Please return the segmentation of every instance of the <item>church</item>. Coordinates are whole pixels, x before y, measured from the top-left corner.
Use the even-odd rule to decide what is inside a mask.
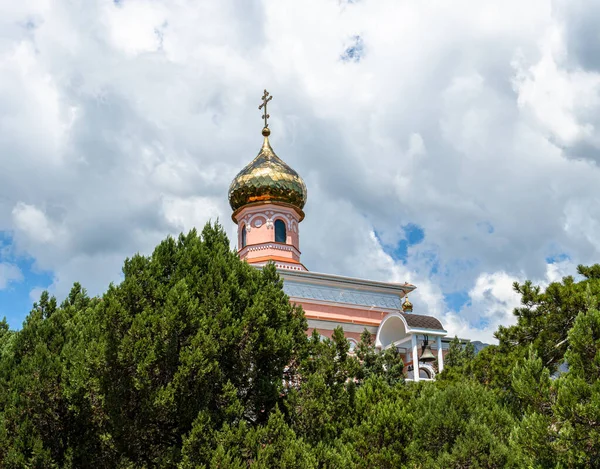
[[[269,139],[267,104],[273,97],[265,90],[259,110],[263,111],[264,126],[262,130],[263,144],[257,156],[235,176],[230,186],[228,196],[232,211],[232,219],[237,225],[237,244],[240,258],[257,268],[273,261],[284,283],[284,290],[292,302],[302,306],[308,322],[310,335],[315,328],[322,337],[330,337],[336,327],[341,326],[353,350],[365,329],[373,335],[377,349],[396,347],[402,355],[408,380],[431,380],[443,369],[444,355],[450,345],[446,330],[437,318],[423,314],[415,314],[407,295],[416,289],[415,285],[383,282],[309,271],[301,262],[300,239],[300,225],[305,217],[304,208],[307,198],[307,188],[300,175],[275,154]]]

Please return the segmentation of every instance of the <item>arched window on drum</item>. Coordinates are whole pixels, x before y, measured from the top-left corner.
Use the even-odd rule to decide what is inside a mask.
[[[286,243],[286,227],[284,221],[280,219],[279,219],[274,222],[275,231],[275,242]]]
[[[246,226],[244,225],[241,231],[241,248],[247,247],[246,246],[247,242],[246,237],[247,237],[247,233]]]

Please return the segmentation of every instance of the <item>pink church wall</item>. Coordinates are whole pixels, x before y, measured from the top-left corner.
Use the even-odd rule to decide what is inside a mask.
[[[373,326],[378,326],[386,315],[387,313],[383,311],[360,309],[343,305],[334,305],[318,304],[294,300],[297,304],[301,305],[305,312],[307,319],[316,319],[346,323]]]
[[[300,215],[292,208],[284,205],[267,203],[256,206],[247,206],[234,215],[238,226],[238,244],[240,257],[250,262],[262,262],[269,259],[290,261],[300,263],[299,238],[299,227]],[[282,220],[286,227],[286,243],[275,242],[275,220]],[[242,231],[246,226],[246,248],[242,247]]]
[[[352,339],[356,341],[357,343],[360,342],[361,337],[361,333],[359,333],[344,331],[344,334],[347,339]],[[333,330],[321,329],[317,328],[319,334],[326,337],[331,338],[333,333]],[[308,336],[312,335],[314,328],[310,328],[306,331]],[[372,335],[374,339],[374,335],[372,334]]]
[[[250,231],[248,231],[246,236],[247,245],[256,244],[275,241],[275,232],[274,228],[268,226],[266,222],[267,218],[264,216],[258,216],[252,220],[252,225]],[[286,223],[286,244],[294,246],[299,250],[299,243],[298,234],[288,229],[287,223],[285,219],[282,220]],[[241,234],[241,227],[238,234],[238,241],[240,248],[242,243]],[[282,219],[282,217],[274,217],[272,220],[273,224],[278,219]],[[257,228],[255,225],[256,220],[260,222],[261,226]],[[241,226],[245,226],[245,223],[241,222]]]

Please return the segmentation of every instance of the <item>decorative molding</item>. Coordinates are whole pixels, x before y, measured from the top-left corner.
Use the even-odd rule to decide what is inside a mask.
[[[277,261],[273,263],[275,263],[275,267],[278,269],[288,270],[295,271],[306,271],[305,267],[301,264],[290,264],[278,262]],[[265,262],[256,262],[258,263],[254,263],[251,265],[263,267],[267,263]]]
[[[266,229],[273,229],[273,223],[277,218],[281,218],[286,223],[288,231],[289,230],[296,233],[298,232],[298,221],[296,212],[290,210],[291,213],[270,209],[265,209],[265,207],[255,207],[248,210],[244,215],[239,218],[238,223],[245,223],[249,232],[253,220],[256,218],[265,218]],[[260,225],[254,224],[257,229],[262,225],[262,221]]]
[[[248,251],[258,251],[266,249],[277,249],[287,251],[294,251],[295,249],[293,246],[289,245],[285,245],[270,243],[263,243],[265,244],[254,245],[248,246]]]
[[[292,282],[284,279],[284,284],[283,289],[288,296],[303,299],[309,299],[365,306],[400,310],[401,306],[400,296],[391,294],[377,293],[367,292],[343,288],[307,284],[307,283]]]
[[[298,265],[293,265],[276,263],[276,268],[291,270],[302,271],[303,271],[306,269],[302,267],[304,266]]]
[[[249,252],[255,252],[263,250],[271,249],[283,251],[291,252],[299,257],[301,254],[299,250],[295,246],[288,244],[269,242],[264,243],[248,245],[237,252],[241,258]]]
[[[345,332],[362,333],[366,329],[373,334],[378,330],[376,326],[363,325],[341,322],[335,321],[331,321],[315,319],[307,319],[308,327],[316,329],[320,331],[330,330],[333,331],[337,326],[341,326]]]

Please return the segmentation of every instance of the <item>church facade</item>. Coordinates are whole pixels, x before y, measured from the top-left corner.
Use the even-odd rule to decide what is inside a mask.
[[[352,350],[365,329],[373,335],[377,348],[397,347],[402,355],[407,373],[407,379],[416,381],[434,379],[437,372],[443,369],[444,354],[448,347],[447,333],[437,318],[414,313],[407,296],[417,288],[413,285],[381,282],[309,271],[301,262],[300,239],[300,225],[305,216],[303,209],[308,195],[303,178],[273,152],[269,139],[267,104],[272,98],[265,89],[260,109],[264,109],[263,145],[257,156],[235,176],[229,188],[229,201],[233,211],[232,218],[238,228],[237,244],[240,258],[259,268],[269,262],[274,262],[284,282],[284,290],[292,302],[301,305],[307,318],[310,335],[315,328],[324,337],[330,337],[336,327],[341,326]]]

